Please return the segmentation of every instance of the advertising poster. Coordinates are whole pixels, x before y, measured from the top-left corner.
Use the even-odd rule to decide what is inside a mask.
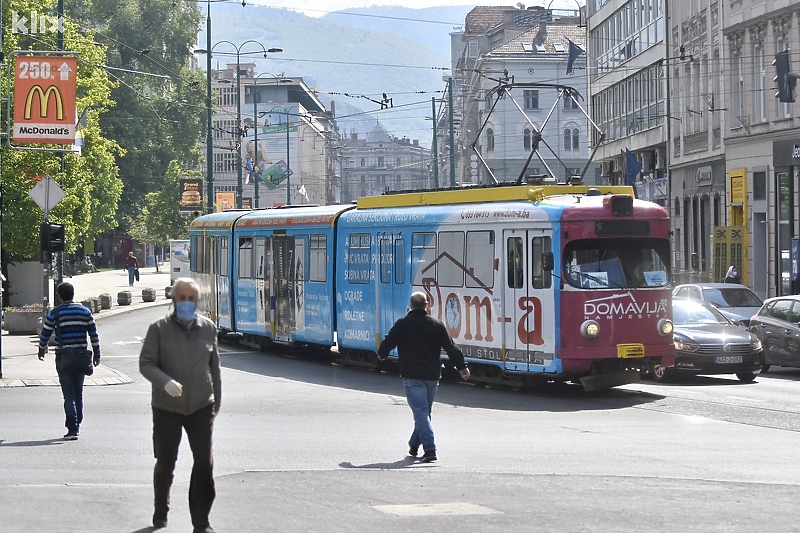
[[[234,192],[216,192],[216,212],[221,212],[237,208],[236,207],[236,201],[235,203],[236,193]]]
[[[271,190],[277,188],[289,178],[294,179],[295,172],[299,171],[298,122],[298,114],[299,108],[295,106],[272,106],[268,108],[258,109],[259,121],[257,131],[251,135],[248,131],[248,137],[243,146],[243,158],[248,184],[258,178],[261,185]]]
[[[180,179],[180,213],[191,213],[197,211],[202,211],[202,179]]]

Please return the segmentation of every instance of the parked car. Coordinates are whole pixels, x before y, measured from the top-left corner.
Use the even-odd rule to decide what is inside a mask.
[[[761,309],[751,320],[750,331],[760,339],[764,348],[764,366],[762,371],[766,372],[771,365],[795,367],[800,367],[800,295],[789,295],[767,299]]]
[[[745,285],[725,283],[693,283],[677,285],[673,290],[673,298],[686,298],[703,301],[713,305],[733,323],[749,328],[749,319],[757,313],[763,304],[762,300]]]
[[[675,348],[675,363],[673,367],[663,367],[657,364],[653,369],[653,376],[657,382],[664,382],[681,373],[698,375],[733,374],[742,382],[752,382],[761,370],[763,363],[763,352],[761,342],[755,335],[728,320],[722,313],[713,306],[704,302],[687,299],[674,299],[673,304],[673,337]]]

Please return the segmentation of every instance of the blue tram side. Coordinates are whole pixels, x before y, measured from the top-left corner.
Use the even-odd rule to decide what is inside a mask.
[[[199,312],[212,319],[222,331],[231,331],[233,327],[234,298],[232,292],[235,282],[232,269],[234,249],[231,244],[233,225],[247,211],[226,211],[219,213],[213,213],[196,218],[190,225],[190,270],[200,290]]]
[[[355,207],[338,205],[285,208],[253,211],[237,219],[233,227],[232,244],[236,250],[233,261],[233,275],[236,281],[233,291],[235,306],[234,318],[231,330],[240,333],[246,343],[265,348],[274,342],[312,345],[330,347],[335,344],[333,310],[336,222],[339,215]]]

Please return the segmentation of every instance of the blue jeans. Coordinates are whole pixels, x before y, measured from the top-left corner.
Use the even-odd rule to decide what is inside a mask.
[[[130,267],[126,270],[128,270],[129,286],[134,284],[135,274],[135,269],[134,267]]]
[[[409,443],[410,448],[422,445],[424,452],[432,452],[436,451],[433,428],[431,422],[431,411],[439,384],[438,380],[426,380],[403,378],[404,389],[408,404],[412,411],[414,419],[414,428]]]
[[[69,432],[78,433],[80,424],[83,419],[83,389],[85,376],[81,374],[62,372],[58,372],[61,387],[64,400],[65,422],[65,426]]]

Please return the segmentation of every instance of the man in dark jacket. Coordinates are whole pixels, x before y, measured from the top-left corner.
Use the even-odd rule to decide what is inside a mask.
[[[172,295],[174,310],[172,314],[153,323],[149,328],[140,353],[139,365],[141,374],[152,383],[153,441],[156,462],[154,470],[154,506],[153,525],[157,528],[166,527],[173,473],[178,454],[182,431],[186,430],[193,456],[193,465],[189,489],[189,508],[195,533],[213,532],[208,519],[215,496],[212,445],[213,422],[221,402],[220,363],[216,328],[212,321],[196,314],[199,292],[196,282],[190,278],[180,278],[175,282]]]
[[[95,322],[91,311],[83,305],[74,303],[74,285],[65,282],[60,284],[56,290],[62,304],[49,311],[44,321],[39,337],[38,359],[43,362],[51,335],[55,330],[57,343],[55,361],[64,400],[65,420],[67,432],[64,436],[64,440],[78,440],[80,425],[83,419],[83,389],[85,377],[84,373],[76,373],[59,370],[63,349],[68,348],[83,351],[87,351],[87,334],[91,342],[93,354],[93,364],[96,368],[100,363],[100,344]]]
[[[425,452],[419,462],[428,463],[437,460],[433,429],[431,423],[431,413],[441,374],[441,349],[446,352],[452,365],[459,370],[461,377],[465,380],[469,379],[470,373],[462,353],[454,344],[443,323],[427,313],[427,296],[421,292],[414,292],[410,299],[410,312],[395,323],[379,346],[378,357],[384,361],[391,350],[397,347],[400,372],[403,378],[404,390],[414,418],[414,429],[409,442],[409,455],[416,457],[421,444]]]

